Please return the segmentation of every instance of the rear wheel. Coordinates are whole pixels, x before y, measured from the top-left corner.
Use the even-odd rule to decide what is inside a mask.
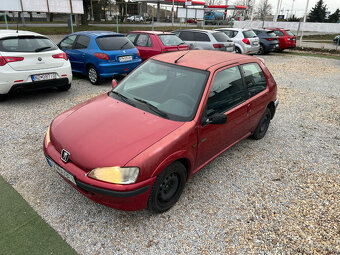
[[[7,96],[6,94],[0,94],[0,102],[5,100]]]
[[[150,193],[148,201],[148,209],[156,213],[161,213],[166,211],[172,207],[178,200],[184,188],[187,176],[187,171],[183,164],[177,161],[170,165],[165,169],[164,169],[162,173],[158,175]]]
[[[265,54],[265,50],[263,45],[261,43],[260,46],[258,54],[261,55]]]
[[[93,85],[99,85],[101,82],[102,81],[98,71],[97,70],[94,66],[90,66],[88,69],[88,77],[90,81]]]
[[[71,84],[68,84],[63,86],[57,87],[58,92],[59,91],[66,91],[70,89],[71,88]]]
[[[241,50],[239,49],[241,48],[235,47],[235,52],[239,54],[242,54]]]
[[[271,112],[269,108],[266,108],[266,109],[259,123],[254,132],[250,137],[256,140],[262,139],[265,135],[268,129],[270,123],[271,117]]]

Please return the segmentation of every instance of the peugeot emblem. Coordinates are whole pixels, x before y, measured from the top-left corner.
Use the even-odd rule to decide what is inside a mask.
[[[61,160],[66,163],[70,160],[69,159],[70,153],[64,149],[63,149],[61,153]]]
[[[42,61],[42,58],[40,57],[38,57],[38,61]]]

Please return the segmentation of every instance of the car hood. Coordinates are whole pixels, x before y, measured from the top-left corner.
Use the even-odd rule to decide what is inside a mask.
[[[144,111],[112,98],[105,94],[97,97],[81,104],[59,115],[52,123],[50,128],[51,136],[51,142],[59,152],[63,149],[67,150],[70,154],[69,160],[79,167],[87,171],[97,167],[116,166],[123,166],[130,160],[150,146],[185,123],[165,119]]]

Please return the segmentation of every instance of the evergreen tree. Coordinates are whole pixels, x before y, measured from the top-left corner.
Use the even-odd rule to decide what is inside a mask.
[[[308,16],[307,21],[310,22],[325,22],[326,12],[326,5],[325,5],[323,0],[319,0],[316,4],[312,9]]]
[[[340,21],[340,10],[338,7],[334,13],[329,16],[329,20],[327,20],[331,23],[336,23]]]

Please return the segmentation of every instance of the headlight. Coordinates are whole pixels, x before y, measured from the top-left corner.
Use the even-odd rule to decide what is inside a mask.
[[[137,167],[121,167],[115,166],[117,167],[111,167],[97,168],[88,173],[88,177],[99,180],[111,183],[120,184],[129,184],[134,183],[137,179],[139,172],[139,168]]]
[[[50,127],[49,125],[47,132],[46,131],[45,142],[45,147],[47,147],[49,145],[50,141]]]

